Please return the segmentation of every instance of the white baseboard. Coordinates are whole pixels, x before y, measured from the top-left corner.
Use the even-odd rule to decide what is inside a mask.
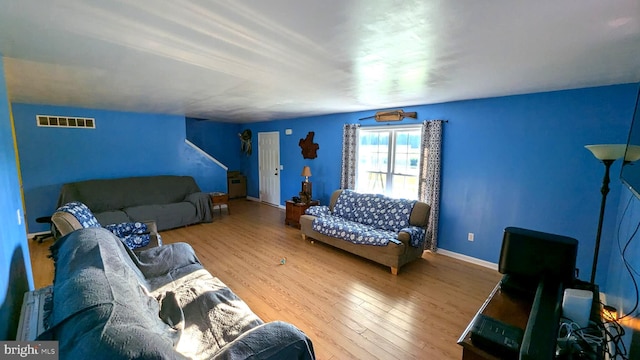
[[[29,239],[34,237],[34,236],[46,234],[50,233],[50,231],[40,231],[42,232],[29,233],[27,234],[27,238],[29,238]]]
[[[442,249],[437,249],[436,253],[446,256],[454,258],[467,262],[482,266],[494,270],[498,271],[498,264],[461,254],[446,250]]]
[[[251,197],[247,196],[246,199],[251,201],[260,202],[261,202],[259,198]],[[271,205],[273,206],[281,209],[285,209],[287,208],[283,205]],[[268,204],[266,205],[270,205],[272,204]]]

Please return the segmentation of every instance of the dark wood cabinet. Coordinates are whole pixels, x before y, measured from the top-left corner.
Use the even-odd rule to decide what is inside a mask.
[[[299,228],[300,228],[300,223],[299,223],[301,215],[303,215],[307,209],[311,206],[319,205],[321,203],[317,200],[314,200],[309,203],[298,203],[288,200],[286,203],[286,211],[285,224]]]

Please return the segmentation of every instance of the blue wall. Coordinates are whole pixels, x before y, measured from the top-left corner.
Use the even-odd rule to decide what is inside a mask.
[[[186,133],[187,139],[199,147],[227,167],[229,171],[240,170],[242,166],[240,144],[238,134],[243,128],[241,124],[220,122],[200,119],[186,118]],[[226,187],[220,190],[221,191],[226,191]]]
[[[610,143],[625,143],[633,110],[637,85],[634,84],[478,100],[439,106],[438,112],[452,121],[445,126],[443,177],[443,195],[441,203],[440,245],[445,249],[493,262],[498,261],[503,229],[507,226],[516,226],[569,236],[579,240],[578,266],[581,279],[589,280],[601,197],[600,190],[604,168],[583,145],[589,144]],[[616,213],[615,199],[606,212],[600,261],[601,269],[606,269],[610,250],[609,241]],[[614,185],[609,198],[617,199],[620,188]],[[475,232],[475,242],[467,242],[467,232]],[[603,270],[597,276],[598,283],[605,282]],[[612,170],[613,174],[619,174],[619,163]]]
[[[417,111],[420,120],[431,119],[450,120],[444,126],[441,213],[439,233],[440,248],[495,263],[498,261],[503,229],[508,226],[517,226],[574,237],[580,241],[578,265],[581,279],[589,280],[600,202],[600,189],[604,168],[583,146],[589,144],[608,143],[625,143],[634,107],[638,84],[612,86],[494,98],[410,107],[404,107],[405,111]],[[282,203],[300,191],[300,172],[304,164],[311,166],[314,196],[327,204],[331,192],[339,186],[341,156],[342,124],[359,122],[363,126],[377,125],[373,120],[357,121],[373,112],[352,113],[254,123],[249,125],[256,139],[259,132],[280,131],[282,175],[281,182]],[[615,219],[620,187],[612,185],[605,221],[599,269],[606,269],[611,250],[610,239]],[[259,197],[257,149],[248,160],[244,171],[248,176],[248,195]],[[297,142],[310,131],[315,131],[315,141],[320,147],[317,160],[303,159]],[[467,241],[467,232],[475,233],[475,242]],[[604,270],[599,273],[597,282],[604,283]],[[620,165],[615,163],[611,174],[618,174]],[[284,129],[292,129],[293,135],[284,135]]]
[[[366,113],[351,113],[273,121],[248,124],[248,128],[252,130],[254,138],[254,154],[248,158],[244,170],[248,177],[248,195],[259,198],[258,149],[257,144],[259,132],[269,132],[278,131],[280,139],[280,162],[283,166],[281,173],[281,205],[293,196],[298,196],[303,178],[300,176],[303,166],[309,165],[312,173],[310,180],[313,185],[313,197],[320,200],[322,204],[327,204],[334,189],[339,189],[342,147],[342,128],[344,123],[357,123],[359,118],[370,115],[371,111]],[[303,159],[299,145],[299,141],[305,138],[310,131],[314,132],[314,143],[318,143],[317,158],[313,159]],[[292,129],[292,135],[285,135],[285,129]]]
[[[0,230],[0,340],[15,339],[17,324],[23,293],[28,290],[33,288],[33,283],[24,220],[19,225],[16,210],[23,214],[23,210],[13,136],[10,114],[10,108],[7,96],[2,58],[0,56]]]
[[[13,104],[13,109],[24,189],[29,232],[47,231],[47,225],[35,223],[35,218],[52,214],[55,209],[60,186],[64,183],[97,178],[110,178],[166,174],[187,175],[193,176],[203,191],[213,191],[226,187],[226,172],[185,143],[186,133],[185,118],[181,116],[136,113],[41,105]],[[96,118],[96,129],[38,127],[35,120],[37,115],[60,115]]]

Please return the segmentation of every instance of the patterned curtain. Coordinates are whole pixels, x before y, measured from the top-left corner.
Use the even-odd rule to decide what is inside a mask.
[[[426,235],[425,236],[425,250],[435,251],[437,248],[437,242],[439,211],[440,194],[441,160],[442,126],[443,120],[424,121],[422,128],[422,138],[421,149],[422,159],[419,177],[419,191],[418,196],[419,200],[425,202],[431,206],[431,212]]]
[[[356,173],[356,167],[357,159],[356,155],[357,141],[357,131],[360,126],[359,124],[345,124],[343,128],[343,138],[342,161],[340,188],[343,189],[355,189]]]

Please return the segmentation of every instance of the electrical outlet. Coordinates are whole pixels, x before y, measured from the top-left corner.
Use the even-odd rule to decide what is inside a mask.
[[[468,241],[469,241],[473,242],[474,240],[474,233],[470,233],[472,232],[468,233]]]

